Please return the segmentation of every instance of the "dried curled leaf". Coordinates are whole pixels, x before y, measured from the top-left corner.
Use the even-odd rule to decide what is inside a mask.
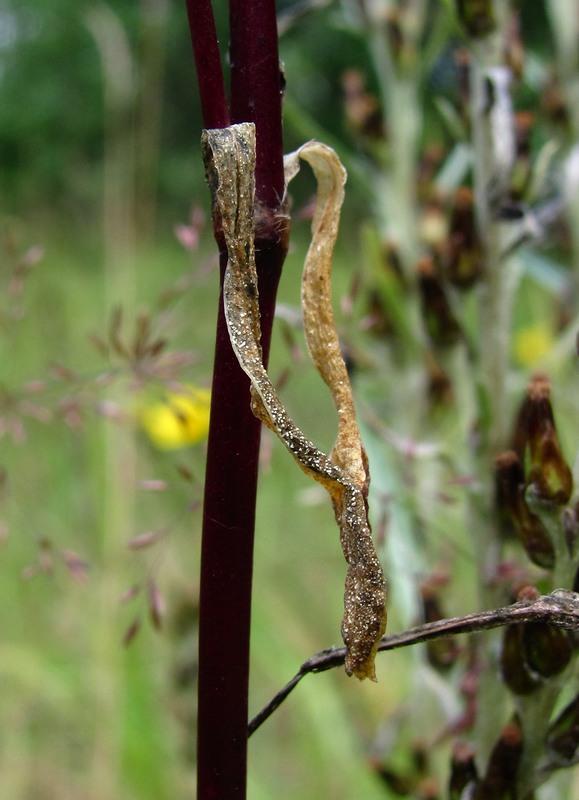
[[[309,161],[318,182],[312,241],[305,263],[302,285],[302,304],[307,343],[314,364],[331,391],[339,419],[337,440],[330,456],[323,453],[300,431],[287,414],[264,368],[260,343],[260,321],[254,247],[255,129],[249,122],[224,129],[203,131],[202,146],[208,181],[213,195],[214,213],[225,240],[228,256],[223,289],[224,307],[231,343],[241,366],[251,380],[253,412],[280,438],[304,472],[323,485],[330,495],[341,534],[341,544],[348,566],[345,588],[342,634],[347,650],[346,671],[359,677],[375,679],[374,660],[378,643],[384,632],[386,623],[384,576],[374,548],[367,516],[368,468],[357,425],[350,383],[341,353],[332,313],[330,287],[331,262],[344,192],[345,172],[334,151],[320,143],[308,143],[286,159],[286,181],[298,172],[300,158]]]

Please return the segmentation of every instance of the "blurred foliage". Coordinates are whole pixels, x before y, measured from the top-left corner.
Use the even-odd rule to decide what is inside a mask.
[[[3,625],[0,710],[7,732],[0,746],[1,793],[12,800],[190,797],[194,757],[197,585],[203,446],[160,453],[141,434],[137,412],[142,403],[181,392],[184,385],[209,386],[217,289],[215,255],[199,209],[181,226],[195,197],[208,204],[198,146],[201,121],[184,6],[158,1],[0,0],[0,216],[2,225],[0,327],[0,464]],[[511,173],[493,175],[500,202],[480,227],[474,134],[466,51],[477,48],[461,28],[451,0],[280,4],[281,56],[286,72],[285,131],[288,150],[314,136],[336,147],[350,172],[334,278],[336,315],[355,385],[371,468],[374,529],[390,579],[390,629],[512,601],[519,591],[577,588],[577,506],[569,487],[578,445],[575,345],[579,261],[574,47],[579,9],[575,0],[522,1],[506,36],[518,154]],[[309,677],[250,743],[250,798],[428,798],[460,795],[469,784],[510,797],[513,770],[548,781],[536,798],[578,797],[577,760],[577,674],[568,637],[514,629],[378,657],[378,686],[355,685],[339,672]],[[331,512],[265,432],[256,549],[251,711],[257,711],[311,653],[338,641],[343,567]],[[333,416],[300,344],[296,284],[304,249],[311,184],[306,178],[293,192],[293,242],[282,282],[270,365],[294,418],[325,450],[331,446]],[[511,253],[499,274],[510,279],[493,297],[509,306],[498,324],[489,322],[488,231]],[[224,2],[216,8],[224,58],[228,39]],[[128,209],[128,223],[115,228],[119,208]],[[384,14],[369,26],[362,11]],[[422,26],[412,27],[415,10],[423,10]]]
[[[90,12],[101,8],[101,3],[77,3],[65,0],[19,4],[6,1],[1,6],[3,41],[0,50],[0,173],[4,210],[39,210],[50,206],[73,215],[82,223],[98,201],[106,121],[103,112],[105,85],[99,51],[89,23]],[[184,8],[159,0],[138,3],[114,2],[106,6],[116,18],[127,41],[131,85],[125,98],[127,117],[124,135],[132,138],[152,124],[151,115],[157,116],[156,102],[160,102],[161,129],[159,146],[153,156],[160,163],[155,178],[161,204],[172,213],[183,206],[194,191],[201,191],[203,182],[193,155],[201,124],[195,89],[194,66]],[[149,102],[150,79],[162,81],[162,95],[158,101],[152,93]],[[118,67],[125,54],[115,53]]]
[[[23,3],[4,0],[0,6],[2,34],[0,41],[0,164],[1,208],[4,213],[53,211],[70,214],[82,224],[99,201],[105,122],[103,110],[105,88],[101,60],[88,21],[90,11],[101,4],[68,0],[28,0]],[[156,198],[164,216],[170,219],[189,203],[190,196],[204,194],[203,176],[198,167],[198,132],[201,127],[200,107],[196,95],[194,65],[183,7],[160,0],[143,0],[139,3],[113,0],[106,5],[115,14],[127,40],[134,83],[128,102],[127,138],[148,125],[147,103],[154,104],[154,97],[147,100],[149,69],[157,70],[162,83],[160,140],[154,158]],[[328,136],[357,146],[337,101],[343,94],[344,71],[355,68],[367,77],[367,91],[377,93],[377,79],[363,34],[347,23],[334,5],[297,12],[287,0],[279,5],[282,35],[280,51],[288,82],[287,93],[292,106],[299,104],[299,117],[290,112],[286,123],[288,150],[303,140],[302,128],[323,129]],[[439,99],[452,97],[456,92],[456,68],[443,48],[438,54],[429,78],[422,90],[429,138],[449,139],[434,106]],[[522,3],[523,37],[542,56],[550,47],[543,3]],[[227,42],[226,5],[216,6],[218,28],[224,54]]]

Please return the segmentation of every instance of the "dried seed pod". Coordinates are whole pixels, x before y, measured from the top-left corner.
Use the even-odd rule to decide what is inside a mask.
[[[518,499],[520,491],[520,487],[524,482],[524,473],[517,454],[513,451],[505,451],[497,456],[494,466],[495,508],[502,537],[509,540],[515,533],[515,523],[512,517],[518,513]]]
[[[527,662],[524,644],[524,625],[520,624],[506,626],[503,635],[500,663],[502,676],[509,689],[516,695],[527,695],[532,693],[540,687],[542,682],[540,677],[531,671]]]
[[[526,484],[533,484],[539,499],[559,505],[567,503],[571,495],[573,487],[572,473],[563,456],[556,429],[550,395],[549,379],[545,375],[539,374],[533,377],[527,388],[526,396],[521,405],[517,418],[513,435],[513,448],[519,456],[526,469]]]
[[[578,763],[579,759],[579,693],[563,710],[551,725],[548,731],[546,741],[549,749],[556,759],[559,766],[568,766]]]
[[[374,139],[383,139],[385,131],[383,119],[378,98],[365,89],[365,77],[359,69],[347,69],[342,75],[341,79],[344,96],[344,108],[346,120],[353,133]]]
[[[540,518],[531,512],[524,498],[525,478],[522,466],[519,457],[515,451],[506,451],[498,456],[495,461],[495,474],[496,502],[498,511],[511,522],[518,538],[532,562],[546,569],[552,569],[555,563],[555,552],[553,544]]]
[[[421,259],[418,264],[418,283],[421,301],[422,312],[428,337],[436,345],[443,347],[457,343],[462,338],[462,331],[453,313],[442,282],[437,272],[433,257],[428,256]]]
[[[579,526],[578,509],[577,504],[572,508],[566,508],[562,514],[563,529],[568,552],[570,557],[573,558],[578,544],[579,544]]]
[[[563,89],[560,78],[555,69],[553,69],[542,89],[540,101],[541,111],[554,125],[567,129],[569,124],[569,111],[567,98]]]
[[[429,663],[437,670],[446,671],[455,663],[460,651],[456,643],[455,638],[450,636],[427,642],[427,655]],[[440,586],[435,577],[422,585],[420,591],[423,610],[424,623],[436,621],[445,618],[442,608],[440,598]]]
[[[556,675],[563,671],[570,661],[573,654],[573,647],[570,634],[566,629],[556,628],[544,622],[530,622],[523,626],[522,639],[526,662],[533,671],[539,675],[546,678]]]
[[[427,371],[428,385],[428,397],[433,407],[449,406],[452,402],[454,398],[453,387],[450,378],[440,363],[432,352],[425,353],[425,366]]]
[[[456,8],[458,17],[468,36],[474,39],[481,38],[488,35],[495,29],[496,25],[492,0],[456,0]]]
[[[478,233],[475,217],[473,190],[468,187],[459,187],[456,192],[454,203],[450,221],[445,267],[448,280],[459,289],[469,289],[482,275],[484,260],[483,250]]]
[[[485,775],[482,780],[472,794],[473,800],[512,800],[517,800],[517,774],[522,752],[523,742],[522,731],[519,723],[515,720],[504,727],[490,755]]]
[[[416,787],[415,794],[417,800],[440,800],[441,796],[439,792],[438,784],[436,780],[430,777],[427,777],[420,781]]]
[[[546,424],[541,436],[536,441],[530,440],[531,464],[529,479],[532,484],[537,495],[541,499],[559,505],[564,505],[569,501],[573,488],[572,473],[563,456],[557,434],[554,426]]]
[[[459,741],[455,745],[453,749],[451,761],[451,768],[449,782],[449,800],[462,800],[464,790],[470,785],[474,785],[478,778],[478,774],[474,756],[475,754],[472,746],[464,742]]]
[[[406,796],[412,791],[413,785],[412,779],[407,775],[403,774],[387,765],[377,765],[374,770],[380,779],[394,794],[401,796]]]
[[[526,111],[518,111],[515,115],[516,158],[511,179],[511,185],[510,190],[511,198],[516,201],[522,200],[525,196],[530,182],[532,173],[531,150],[530,140],[535,121],[534,115],[530,112]]]
[[[521,490],[519,495],[520,513],[515,525],[517,535],[531,561],[544,569],[553,569],[555,562],[555,549],[547,531],[540,518],[529,510]]]

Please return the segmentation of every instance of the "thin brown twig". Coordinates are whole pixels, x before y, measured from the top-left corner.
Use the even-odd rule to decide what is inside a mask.
[[[382,652],[462,633],[471,633],[512,624],[542,621],[557,627],[572,630],[579,630],[579,594],[568,590],[559,589],[548,595],[541,596],[534,600],[520,601],[510,606],[475,613],[459,617],[439,620],[414,627],[403,632],[388,635],[383,637],[377,651]],[[249,737],[259,728],[289,695],[305,675],[327,671],[344,663],[347,650],[343,647],[326,649],[308,658],[301,666],[298,672],[262,709],[249,723],[248,733]]]

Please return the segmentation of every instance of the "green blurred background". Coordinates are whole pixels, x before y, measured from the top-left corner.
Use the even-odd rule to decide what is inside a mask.
[[[199,148],[201,118],[184,4],[155,0],[92,3],[67,0],[0,0],[0,445],[2,545],[0,555],[0,800],[139,800],[194,797],[196,606],[204,445],[173,451],[157,450],[138,427],[138,406],[161,396],[167,384],[166,364],[133,358],[140,318],[175,356],[169,378],[205,387],[210,381],[218,282],[211,233],[190,210],[209,208]],[[379,799],[397,797],[372,767],[388,752],[390,763],[405,771],[411,721],[430,720],[425,747],[444,724],[460,713],[458,674],[444,684],[417,650],[378,660],[378,685],[355,684],[339,671],[308,677],[250,742],[249,797],[255,800]],[[312,653],[339,642],[344,566],[330,507],[266,431],[256,549],[251,710],[254,714]],[[283,26],[280,50],[286,73],[285,129],[286,151],[315,136],[336,146],[350,169],[349,191],[335,270],[337,320],[363,363],[367,342],[359,324],[365,308],[346,313],[339,303],[352,292],[352,274],[360,260],[360,232],[371,216],[367,156],[345,119],[342,80],[345,69],[359,69],[370,93],[378,90],[365,38],[337,4],[321,3],[300,14],[287,2],[278,4]],[[460,584],[448,598],[454,614],[474,609],[473,555],[462,541],[464,498],[438,453],[427,450],[412,464],[367,431],[378,489],[401,484],[397,508],[389,512],[403,534],[410,525],[411,483],[423,490],[422,523],[404,544],[407,566],[391,580],[401,599],[428,559],[450,549]],[[331,447],[335,426],[329,404],[289,319],[298,306],[298,281],[310,223],[298,216],[279,298],[285,311],[275,333],[271,362],[273,378],[285,379],[284,396],[299,426],[326,450]],[[446,144],[451,139],[432,97],[456,98],[456,74],[446,51],[457,32],[450,15],[441,25],[440,51],[421,95],[426,123],[424,139]],[[523,19],[526,40],[539,58],[549,52],[543,3],[533,1]],[[362,401],[380,412],[394,403],[382,375],[360,371]],[[551,303],[542,290],[529,286],[523,321]],[[391,611],[392,631],[415,622],[415,606]],[[428,430],[448,433],[447,454],[462,431],[440,419]],[[226,4],[219,0],[216,11],[224,59],[227,41]],[[306,203],[314,185],[306,177],[295,190],[295,209]],[[398,409],[401,433],[411,431],[411,411]],[[134,537],[154,533],[150,548],[129,546]],[[189,250],[174,232],[177,225],[188,225]],[[442,484],[451,500],[441,506],[434,496]],[[441,540],[425,543],[427,523]],[[120,306],[123,318],[115,328],[110,315]],[[223,631],[223,658],[233,658]],[[377,507],[374,523],[380,529],[383,509]],[[450,4],[433,2],[444,16]]]
[[[178,377],[201,387],[210,383],[218,279],[211,233],[204,227],[199,246],[189,253],[174,234],[176,224],[189,224],[192,207],[209,208],[199,149],[201,120],[185,5],[155,0],[101,3],[35,0],[0,3],[0,224],[1,228],[0,415],[6,426],[0,444],[3,519],[0,667],[0,713],[5,733],[0,744],[0,798],[8,800],[120,800],[194,796],[196,606],[204,445],[173,452],[157,451],[134,422],[135,403],[159,394],[160,379],[141,380],[119,354],[103,355],[90,339],[107,339],[112,308],[123,307],[122,338],[132,342],[136,314],[148,313],[154,333],[168,339],[170,351],[188,351],[192,362]],[[255,575],[256,584],[251,710],[254,714],[311,653],[340,640],[343,562],[329,507],[266,434],[266,446],[273,451],[262,477]],[[250,744],[250,798],[385,797],[361,756],[372,728],[381,723],[391,690],[384,680],[377,698],[374,687],[356,686],[339,673],[310,679]],[[340,134],[339,69],[365,55],[360,42],[328,26],[324,11],[291,30],[282,46],[292,96],[310,104],[330,131]],[[326,448],[332,444],[333,422],[315,377],[290,355],[286,341],[277,336],[273,369],[296,373],[287,388],[303,424]],[[290,256],[282,296],[296,307],[303,245]],[[163,593],[165,610],[161,632],[149,623],[151,582]],[[14,278],[34,246],[44,252],[13,297]],[[127,544],[138,534],[161,530],[167,535],[147,550],[133,551]],[[216,4],[223,51],[227,42],[225,3]],[[139,490],[142,480],[166,481],[164,492]],[[121,642],[137,619],[141,628],[128,647]],[[288,149],[300,142],[301,132],[288,125]],[[343,258],[341,286],[347,285],[348,262]],[[311,192],[312,182],[297,191],[301,201]],[[308,221],[295,225],[305,243]],[[119,603],[119,597],[139,589],[134,599]]]

